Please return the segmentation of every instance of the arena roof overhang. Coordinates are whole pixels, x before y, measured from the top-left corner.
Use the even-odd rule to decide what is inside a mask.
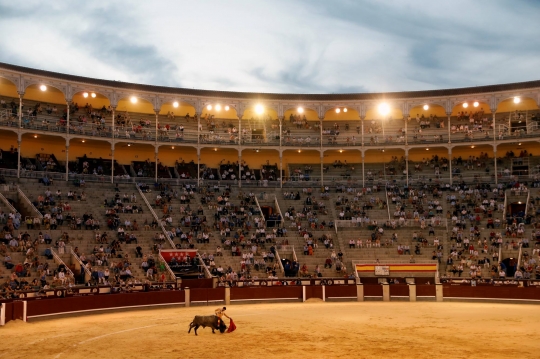
[[[4,63],[0,63],[0,69],[22,73],[30,75],[52,78],[59,80],[71,81],[121,89],[168,94],[184,95],[206,97],[221,97],[242,100],[292,100],[315,101],[342,101],[390,99],[410,99],[428,97],[455,96],[473,94],[484,94],[497,92],[540,88],[540,80],[514,83],[461,88],[417,91],[374,93],[316,94],[261,93],[205,90],[180,88],[139,84],[77,76]]]

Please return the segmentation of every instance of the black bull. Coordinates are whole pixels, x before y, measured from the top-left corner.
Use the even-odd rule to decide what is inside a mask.
[[[190,333],[192,328],[194,329],[195,335],[197,335],[197,330],[201,325],[203,328],[208,327],[212,328],[212,333],[215,333],[215,330],[219,330],[223,334],[227,328],[224,322],[214,315],[204,316],[199,316],[197,315],[189,325],[188,333]]]

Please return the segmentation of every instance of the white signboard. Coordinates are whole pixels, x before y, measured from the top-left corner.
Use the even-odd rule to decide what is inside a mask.
[[[389,274],[389,266],[375,266],[375,275],[382,276],[388,276]]]

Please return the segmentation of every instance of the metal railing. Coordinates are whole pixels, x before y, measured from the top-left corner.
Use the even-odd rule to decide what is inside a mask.
[[[83,270],[85,274],[85,280],[84,278],[85,283],[88,283],[90,281],[91,277],[91,273],[80,259],[79,257],[74,251],[72,247],[69,247],[69,250],[72,256],[72,258],[74,258],[76,262],[80,267],[81,272],[81,274]]]
[[[202,258],[199,252],[197,250],[197,257],[199,261],[199,263],[203,266],[205,273],[205,277],[208,278],[212,278],[213,276],[210,271],[208,267]]]
[[[160,218],[159,219],[156,213],[153,209],[148,200],[140,188],[136,183],[135,185],[140,195],[147,206],[147,207],[152,214],[154,218],[157,222],[168,241],[171,247],[172,248],[176,248],[174,243],[172,239],[170,237],[168,232],[164,226],[163,225]]]
[[[69,273],[75,280],[75,276],[74,274],[64,261],[60,258],[58,254],[54,251],[52,247],[47,248],[50,250],[55,260],[58,264],[63,264],[65,268],[67,273]]]
[[[36,216],[40,218],[41,219],[43,219],[43,216],[37,209],[24,193],[18,186],[17,189],[19,195],[20,195],[27,205],[29,205],[30,209],[34,211]]]
[[[163,263],[166,270],[169,273],[170,279],[175,280],[176,280],[176,275],[172,270],[166,261],[163,257],[160,249],[159,254],[158,258],[159,260],[159,261]]]
[[[283,265],[283,264],[280,257],[279,252],[276,247],[275,251],[275,255],[278,265],[279,263],[280,272],[283,273],[285,272]]]
[[[14,213],[18,213],[18,211],[16,210],[2,193],[0,193],[0,200],[3,201],[6,206]]]

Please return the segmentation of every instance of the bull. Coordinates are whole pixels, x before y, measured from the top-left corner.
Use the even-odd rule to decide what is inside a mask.
[[[223,334],[227,329],[227,327],[223,320],[220,320],[220,318],[214,315],[205,316],[201,316],[197,315],[189,325],[188,333],[190,333],[192,328],[197,336],[197,329],[202,326],[204,328],[208,327],[212,328],[212,333],[215,334],[215,330],[219,330]]]

